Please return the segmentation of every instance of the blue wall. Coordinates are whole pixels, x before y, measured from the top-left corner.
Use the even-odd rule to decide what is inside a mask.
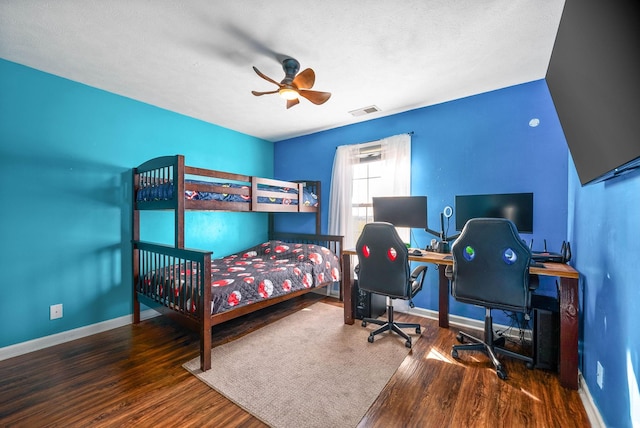
[[[323,231],[327,230],[328,204],[332,165],[336,146],[370,141],[396,134],[413,131],[412,142],[412,194],[428,196],[430,229],[440,230],[439,214],[448,205],[454,208],[454,197],[458,194],[534,192],[534,233],[521,235],[528,240],[534,239],[534,246],[541,250],[543,239],[547,239],[550,250],[559,251],[563,240],[567,240],[567,146],[545,82],[537,81],[467,98],[275,143],[275,174],[278,178],[289,179],[300,177],[323,180]],[[437,287],[431,286],[419,293],[414,300],[416,306],[428,309],[437,309]],[[451,313],[481,319],[484,315],[483,309],[451,301]],[[415,245],[424,248],[433,236],[414,229]],[[437,284],[437,271],[430,268],[428,282]],[[542,290],[555,291],[552,280],[543,281]],[[528,125],[531,118],[538,118],[541,124],[535,128]],[[285,220],[289,226],[299,220],[291,217]],[[448,234],[454,235],[454,216]],[[298,162],[305,157],[309,162]]]
[[[131,168],[150,158],[163,155],[184,154],[188,163],[195,166],[269,177],[273,175],[273,143],[265,141],[2,60],[0,60],[0,199],[2,203],[2,220],[0,224],[0,285],[5,304],[0,314],[0,347],[6,346],[130,314],[132,309],[131,261]],[[267,218],[265,214],[243,213],[188,213],[186,246],[212,250],[219,256],[253,245],[267,236]],[[170,244],[173,238],[169,213],[142,213],[143,239],[158,239]],[[49,320],[49,305],[64,304],[63,319]]]
[[[573,251],[572,265],[581,272],[580,289],[580,368],[590,392],[607,426],[616,427],[640,426],[640,391],[637,386],[640,375],[640,319],[636,308],[640,299],[638,254],[640,249],[640,170],[604,183],[581,187],[545,81],[537,81],[476,96],[275,143],[275,175],[280,178],[309,177],[323,181],[323,231],[327,230],[327,210],[333,158],[336,146],[369,141],[400,133],[414,131],[412,147],[412,195],[428,195],[430,228],[439,229],[438,215],[445,205],[454,206],[454,195],[462,194],[534,191],[534,234],[523,234],[523,239],[533,239],[538,250],[544,238],[548,240],[550,250],[558,251],[563,240],[570,240]],[[415,302],[418,307],[437,310],[436,270],[430,269],[427,288],[417,295]],[[469,305],[462,305],[450,300],[452,314],[481,319],[484,311]],[[605,374],[602,390],[596,383],[596,365],[598,360],[604,368]],[[555,281],[548,279],[541,284],[541,293],[554,294]],[[415,233],[418,246],[424,246],[431,236]],[[540,126],[533,128],[528,126],[529,119],[540,118]],[[299,221],[293,217],[286,220],[288,225]],[[310,162],[298,162],[306,154]]]
[[[582,354],[582,372],[591,394],[600,411],[607,426],[614,427],[640,426],[640,327],[640,317],[638,309],[640,298],[640,171],[635,171],[624,176],[601,183],[581,187],[575,168],[571,162],[569,178],[569,236],[573,245],[576,269],[581,273],[582,310],[581,338],[583,347]],[[596,368],[599,361],[604,369],[603,388],[598,387],[596,380]]]

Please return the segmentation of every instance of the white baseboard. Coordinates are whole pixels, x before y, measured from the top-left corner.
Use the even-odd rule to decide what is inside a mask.
[[[94,324],[59,333],[0,348],[0,361],[4,360],[53,346],[113,329],[133,323],[132,315],[128,315]],[[141,312],[141,320],[145,320],[160,315],[158,312],[152,309],[148,309]]]
[[[605,424],[599,411],[594,402],[587,385],[583,378],[582,373],[579,372],[579,381],[578,383],[579,387],[578,391],[582,402],[590,422],[592,428],[606,428],[606,424]]]
[[[434,320],[438,320],[439,316],[437,311],[420,308],[410,308],[408,302],[403,300],[394,300],[394,310],[405,313],[415,315]],[[478,320],[449,314],[449,324],[453,327],[464,328],[482,332],[484,329],[484,320]],[[506,336],[513,339],[519,339],[519,330],[505,325],[494,323],[494,326],[496,330],[507,332]],[[532,331],[529,329],[524,330],[524,338],[528,340],[532,340]]]

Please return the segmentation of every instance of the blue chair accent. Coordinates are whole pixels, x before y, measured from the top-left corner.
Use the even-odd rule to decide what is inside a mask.
[[[496,370],[497,375],[502,379],[507,379],[507,374],[495,354],[502,354],[525,361],[528,368],[533,368],[533,358],[504,348],[504,337],[494,340],[491,309],[499,309],[529,314],[531,306],[531,295],[533,282],[530,282],[529,267],[532,253],[520,237],[514,224],[510,220],[499,218],[473,218],[466,223],[459,237],[452,246],[453,268],[450,274],[452,296],[458,301],[485,307],[484,340],[459,331],[457,338],[462,344],[466,339],[470,344],[453,345],[452,356],[458,358],[458,351],[473,350],[481,351],[489,356]]]

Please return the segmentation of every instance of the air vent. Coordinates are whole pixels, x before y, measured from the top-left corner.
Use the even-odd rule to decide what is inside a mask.
[[[375,144],[371,144],[363,145],[365,146],[359,148],[359,154],[361,155],[365,155],[378,154],[381,152],[382,148],[381,149],[381,144],[377,144],[373,143]]]
[[[381,158],[381,151],[382,149],[380,144],[374,144],[369,144],[359,148],[359,152],[357,157],[361,163],[366,162],[380,160]]]
[[[381,109],[374,105],[373,105],[366,107],[355,110],[349,112],[352,116],[356,117],[381,111]]]

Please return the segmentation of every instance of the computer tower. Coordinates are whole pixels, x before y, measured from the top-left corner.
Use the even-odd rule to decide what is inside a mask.
[[[370,293],[359,288],[357,279],[355,280],[353,285],[354,297],[353,299],[355,308],[354,313],[356,319],[371,318],[376,318],[385,313],[386,309],[386,300],[385,296],[373,293]]]
[[[559,354],[559,304],[557,299],[549,296],[537,295],[532,295],[532,302],[534,322],[533,329],[534,351],[534,368],[557,371]]]

